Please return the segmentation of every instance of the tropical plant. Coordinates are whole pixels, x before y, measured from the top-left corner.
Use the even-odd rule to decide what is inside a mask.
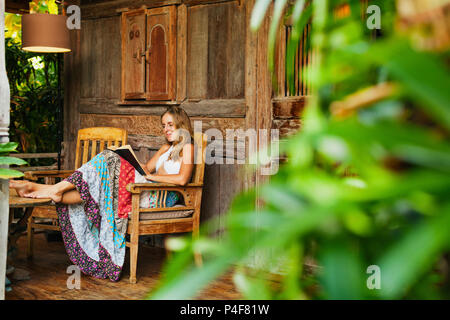
[[[14,157],[9,157],[8,154],[15,151],[19,143],[11,142],[7,142],[9,143],[4,143],[0,144],[0,166],[11,165],[24,165],[28,163],[22,159]],[[0,167],[0,179],[7,179],[21,177],[24,175],[22,172],[12,169]]]
[[[57,59],[56,54],[44,54],[21,51],[21,44],[9,37],[5,41],[5,53],[7,73],[9,79],[11,100],[10,111],[10,140],[19,142],[19,151],[31,153],[40,152],[55,152],[58,148],[57,144],[58,130],[58,92]],[[50,165],[53,160],[49,159],[36,160],[32,159],[29,165]]]
[[[5,13],[5,38],[9,38],[13,41],[17,43],[21,43],[21,15],[17,14],[9,13]]]
[[[58,6],[55,1],[56,0],[33,0],[33,1],[29,3],[30,7],[30,13],[41,13],[58,14]]]
[[[289,160],[259,191],[249,189],[235,198],[227,215],[226,232],[220,239],[209,237],[210,229],[204,224],[201,239],[180,238],[169,241],[168,246],[176,252],[164,267],[161,283],[148,297],[154,299],[181,299],[192,298],[211,281],[232,267],[234,283],[246,299],[417,299],[450,298],[448,271],[450,242],[450,201],[448,195],[450,188],[450,106],[448,47],[437,52],[421,47],[411,28],[397,29],[402,14],[396,10],[402,1],[369,1],[380,8],[382,25],[375,35],[361,18],[361,1],[331,0],[313,0],[305,9],[305,1],[298,0],[286,12],[292,15],[294,25],[288,51],[296,48],[305,23],[312,19],[312,44],[316,57],[310,73],[316,90],[305,109],[302,129],[279,147]],[[253,10],[252,27],[258,28],[272,0],[257,0]],[[276,29],[288,0],[275,0],[271,31]],[[350,5],[350,16],[337,19],[333,12],[341,5]],[[193,265],[193,251],[202,252],[205,264],[199,269]],[[278,272],[279,278],[276,287],[267,277],[268,271]],[[275,32],[270,32],[269,56],[274,42]],[[379,270],[379,287],[370,270]],[[257,268],[248,268],[252,261],[258,261]],[[256,200],[264,205],[256,209]],[[427,37],[435,37],[430,29]],[[423,2],[415,1],[416,8]]]

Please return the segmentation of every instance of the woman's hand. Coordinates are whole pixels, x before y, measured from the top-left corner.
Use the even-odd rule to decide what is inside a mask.
[[[138,162],[141,167],[147,175],[150,174],[146,165],[142,163],[138,160]]]
[[[153,179],[153,175],[151,174],[147,174],[145,177],[146,180],[148,180],[152,181]]]

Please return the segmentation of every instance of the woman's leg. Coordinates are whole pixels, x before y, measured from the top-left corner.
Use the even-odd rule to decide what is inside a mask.
[[[80,196],[80,193],[75,189],[63,193],[61,201],[62,204],[68,204],[66,205],[74,204],[78,204],[82,202],[82,200]]]
[[[51,198],[54,202],[58,203],[60,202],[64,204],[74,204],[81,203],[82,201],[79,194],[74,185],[67,181],[62,181],[54,185],[48,185],[35,183],[28,181],[24,181],[10,180],[10,187],[15,188],[17,193],[22,197],[37,198]]]
[[[51,185],[40,184],[25,180],[9,180],[9,188],[14,188],[19,196],[22,197],[30,197],[30,194],[36,191],[41,190],[47,189],[51,187]]]

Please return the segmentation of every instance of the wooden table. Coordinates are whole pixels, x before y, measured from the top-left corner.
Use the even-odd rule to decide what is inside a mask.
[[[9,189],[9,198],[10,218],[9,239],[9,243],[14,246],[16,242],[22,232],[25,231],[28,220],[31,215],[33,208],[40,206],[45,206],[51,204],[52,199],[48,198],[42,199],[38,199],[19,197],[14,189]],[[18,222],[13,224],[12,215],[14,208],[25,208],[25,212]]]

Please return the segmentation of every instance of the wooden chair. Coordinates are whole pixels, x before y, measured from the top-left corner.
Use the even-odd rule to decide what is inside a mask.
[[[107,147],[114,146],[119,146],[127,144],[127,131],[124,129],[108,127],[93,127],[78,130],[75,160],[75,169],[79,168]],[[31,258],[33,254],[33,239],[34,229],[59,230],[58,219],[55,206],[46,206],[44,207],[38,207],[33,209],[28,219],[27,232],[27,257]],[[35,181],[43,177],[46,184],[55,184],[57,179],[63,179],[71,175],[76,170],[49,170],[47,171],[31,171],[25,172],[25,179]],[[36,223],[35,218],[51,219],[51,224],[45,223]]]
[[[129,218],[127,232],[130,236],[130,241],[126,244],[130,249],[130,283],[136,283],[136,276],[139,235],[146,235],[167,234],[187,232],[192,232],[194,237],[198,237],[199,233],[200,214],[205,166],[205,159],[207,139],[206,135],[199,133],[194,136],[196,149],[195,151],[197,160],[194,169],[190,183],[183,186],[166,183],[132,183],[127,185],[127,189],[132,195],[132,211]],[[159,191],[157,203],[159,207],[148,209],[140,208],[140,199],[142,192],[151,190]],[[184,206],[165,207],[165,202],[168,191],[178,191],[184,198]],[[201,256],[195,253],[195,261],[197,265],[201,265]]]

